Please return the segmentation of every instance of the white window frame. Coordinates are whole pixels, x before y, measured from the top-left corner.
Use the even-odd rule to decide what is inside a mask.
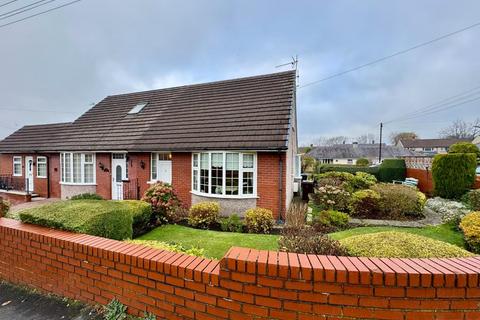
[[[46,156],[37,156],[36,163],[36,168],[37,178],[47,178],[48,174],[48,168],[47,161],[48,161]],[[39,172],[40,164],[40,160],[45,161],[41,163],[45,165],[45,175],[41,175]]]
[[[191,160],[191,184],[191,193],[201,196],[216,198],[235,198],[239,199],[246,198],[257,198],[257,164],[258,158],[256,152],[223,151],[210,151],[206,152],[200,152],[192,153]],[[239,153],[239,195],[226,195],[226,153]],[[223,165],[222,194],[211,194],[212,178],[211,163],[212,153],[223,153]],[[200,164],[201,154],[208,154],[208,170],[209,176],[208,187],[209,193],[200,192]],[[253,194],[243,194],[243,172],[253,172]],[[253,155],[253,168],[243,168],[243,155],[248,154]],[[194,186],[194,173],[196,170],[198,173],[197,186]],[[194,158],[196,154],[198,158],[198,162],[196,168],[194,165]]]
[[[69,185],[96,185],[96,154],[92,152],[60,152],[60,174],[61,180],[60,184]],[[74,170],[73,163],[73,154],[81,154],[80,169],[80,174],[81,182],[73,182],[73,174]],[[85,164],[93,164],[93,182],[85,182]],[[69,153],[69,159],[70,165],[69,167],[70,171],[70,175],[71,181],[66,183],[65,179],[66,175],[65,164],[65,155]],[[92,162],[85,162],[85,155],[92,155]]]
[[[150,170],[150,179],[149,183],[155,183],[159,181],[158,178],[159,174],[158,169],[159,171],[159,162],[162,161],[170,161],[171,163],[172,156],[171,152],[153,152],[151,153]],[[166,154],[168,159],[169,160],[159,160],[159,155],[161,154]],[[154,178],[153,176],[155,172],[156,177]],[[154,167],[155,165],[155,169],[154,171]]]
[[[13,165],[13,172],[12,170],[13,176],[20,177],[23,175],[23,160],[22,156],[13,156],[12,167]],[[20,165],[20,172],[18,173],[16,173],[15,168],[16,165]]]

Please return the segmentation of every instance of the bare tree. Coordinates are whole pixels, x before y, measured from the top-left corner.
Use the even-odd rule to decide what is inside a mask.
[[[375,139],[375,135],[370,133],[359,136],[359,137],[356,138],[356,142],[358,142],[360,144],[366,144],[373,143]]]
[[[468,139],[474,139],[476,135],[480,134],[480,118],[478,118],[471,122],[467,122],[463,120],[459,119],[455,120],[451,125],[443,129],[439,133],[440,137],[445,138]]]
[[[390,140],[393,145],[395,145],[401,140],[413,140],[418,138],[418,135],[414,132],[392,132],[390,135]]]
[[[316,139],[315,144],[318,146],[329,146],[337,144],[343,144],[348,142],[349,138],[345,136],[334,136],[332,137],[320,137]]]

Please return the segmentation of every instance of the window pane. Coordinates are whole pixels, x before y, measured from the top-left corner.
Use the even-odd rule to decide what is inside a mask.
[[[214,194],[223,194],[223,153],[212,153],[211,156],[212,157],[211,162],[211,171],[212,169],[211,175],[212,179],[211,186],[211,193]]]
[[[93,163],[93,154],[85,154],[85,163]]]
[[[81,170],[81,154],[75,153],[73,155],[73,182],[76,183],[82,183]]]
[[[225,189],[227,195],[239,195],[239,153],[227,153],[226,156],[226,191]]]
[[[15,157],[13,158],[14,166],[14,173],[12,173],[16,176],[21,176],[22,174],[22,158],[20,157]]]
[[[252,154],[244,154],[243,157],[243,168],[253,168],[254,166],[254,155]]]
[[[71,165],[71,154],[69,153],[65,153],[64,156],[64,160],[65,164],[64,169],[65,167],[65,182],[70,182],[72,181],[71,170],[72,170]]]
[[[243,194],[253,194],[253,182],[254,184],[253,177],[253,172],[244,172],[243,175]]]
[[[209,154],[207,153],[202,153],[200,157],[200,192],[208,193],[209,177],[209,161],[208,163]]]
[[[47,169],[46,158],[40,157],[38,157],[37,160],[37,177],[46,177],[47,175]]]
[[[151,165],[151,178],[152,180],[156,180],[157,178],[157,154],[155,153],[152,154]]]
[[[94,183],[94,165],[92,164],[85,164],[84,170],[85,178],[85,183]]]
[[[196,167],[197,169],[198,165],[198,154],[193,154],[193,167]]]
[[[199,174],[198,170],[194,169],[196,170],[193,170],[193,189],[194,191],[198,191],[198,174]]]
[[[171,158],[170,153],[159,153],[158,155],[159,161],[167,161],[171,160]]]

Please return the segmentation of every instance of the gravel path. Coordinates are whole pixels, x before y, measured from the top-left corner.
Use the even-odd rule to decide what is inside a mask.
[[[411,221],[386,220],[366,219],[359,219],[351,218],[350,221],[351,224],[365,226],[383,226],[406,227],[417,227],[434,226],[442,224],[441,216],[435,212],[427,208],[424,208],[425,218],[421,220]]]

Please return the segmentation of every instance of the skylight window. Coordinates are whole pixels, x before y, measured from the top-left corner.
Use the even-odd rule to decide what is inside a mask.
[[[129,111],[128,114],[136,114],[140,112],[147,104],[148,103],[140,103],[138,104]]]

